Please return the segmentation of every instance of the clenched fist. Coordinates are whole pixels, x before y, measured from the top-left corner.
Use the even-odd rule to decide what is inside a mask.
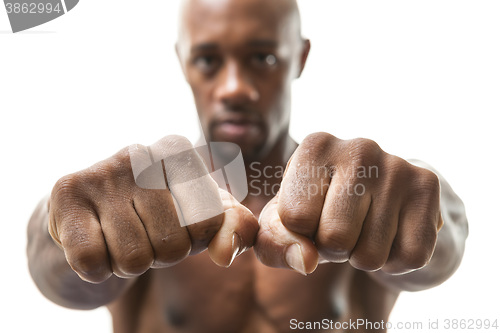
[[[403,274],[423,267],[430,261],[437,241],[437,234],[443,223],[440,211],[440,186],[438,178],[433,172],[413,165],[400,158],[386,153],[373,141],[362,139],[345,141],[325,133],[317,133],[307,137],[298,148],[288,163],[279,193],[269,202],[260,215],[260,227],[255,246],[256,254],[263,264],[275,267],[288,267],[306,275],[314,271],[319,260],[337,263],[348,261],[355,268],[367,271],[381,270],[390,274]]]
[[[168,136],[153,145],[141,149],[158,156],[170,156],[150,166],[161,170],[160,177],[168,180],[168,184],[175,184],[175,194],[170,187],[162,189],[147,189],[138,186],[131,165],[130,155],[135,151],[126,148],[109,158],[87,169],[64,177],[57,182],[51,194],[49,213],[49,231],[53,239],[64,251],[67,261],[75,272],[84,280],[95,283],[103,282],[113,274],[126,278],[140,275],[150,268],[159,268],[174,265],[189,255],[198,253],[208,248],[211,259],[220,266],[228,266],[237,255],[252,246],[258,229],[257,220],[249,210],[240,204],[228,193],[218,188],[217,183],[210,177],[202,160],[188,140],[179,136]],[[196,182],[183,187],[182,183],[184,175],[192,175]],[[152,179],[141,179],[144,184],[152,181],[158,174],[148,174],[147,169],[143,175]]]

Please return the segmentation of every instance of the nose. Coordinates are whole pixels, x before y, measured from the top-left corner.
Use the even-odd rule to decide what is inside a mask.
[[[215,94],[216,99],[227,106],[236,106],[258,101],[259,97],[260,97],[258,92],[252,84],[251,80],[246,76],[242,68],[234,61],[229,61],[221,72],[220,74],[219,81],[216,87]]]

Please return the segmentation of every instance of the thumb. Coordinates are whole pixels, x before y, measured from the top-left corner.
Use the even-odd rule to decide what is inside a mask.
[[[212,239],[208,247],[209,255],[213,262],[222,267],[229,267],[237,256],[253,246],[259,227],[257,219],[250,210],[241,204],[229,193],[219,188],[224,210],[222,226],[217,233]]]
[[[258,259],[265,265],[272,267],[292,269],[304,275],[312,273],[316,268],[318,264],[318,253],[315,246],[309,238],[289,230],[282,224],[277,210],[278,204],[278,197],[276,196],[265,206],[261,213],[259,222],[260,227],[254,247],[254,251]]]

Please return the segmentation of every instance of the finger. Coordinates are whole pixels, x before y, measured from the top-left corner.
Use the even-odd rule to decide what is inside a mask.
[[[284,226],[292,231],[306,236],[312,239],[317,230],[325,197],[329,187],[331,178],[331,169],[324,153],[325,145],[330,143],[319,141],[308,136],[297,149],[288,164],[281,184],[278,202],[278,210],[279,216]]]
[[[366,271],[376,271],[383,267],[389,256],[398,227],[399,209],[399,204],[397,199],[389,200],[388,196],[378,196],[372,203],[368,213],[363,223],[361,234],[351,254],[349,261],[352,266],[358,269]]]
[[[144,226],[133,208],[131,199],[128,206],[123,206],[104,209],[98,212],[102,229],[110,257],[113,273],[119,277],[126,278],[134,277],[142,274],[150,268],[154,261],[154,254]],[[112,198],[105,198],[110,203],[116,201]]]
[[[75,204],[74,200],[72,205],[59,205],[52,201],[50,212],[49,229],[51,234],[56,241],[59,241],[63,249],[68,263],[81,279],[93,283],[100,283],[106,280],[112,275],[112,271],[105,241],[96,213],[91,208],[84,205]],[[68,203],[73,200],[67,200]]]
[[[371,201],[371,197],[364,184],[358,183],[356,178],[343,172],[337,172],[334,176],[331,184],[326,196],[315,240],[319,252],[321,257],[331,262],[340,263],[347,261],[350,257],[352,251],[358,241],[363,225],[363,223],[370,207]]]
[[[135,194],[134,199],[134,208],[143,224],[154,253],[154,262],[151,268],[159,268],[171,266],[179,262],[189,255],[191,248],[191,241],[187,229],[182,227],[178,217],[173,199],[168,189],[164,190],[148,190],[138,189]]]
[[[308,238],[302,235],[289,230],[281,222],[277,208],[278,200],[275,196],[266,206],[261,213],[260,218],[260,228],[255,243],[254,250],[258,259],[265,265],[272,267],[292,269],[304,275],[312,273],[316,268],[318,264],[318,253],[312,241]]]
[[[442,227],[442,221],[440,209],[440,187],[438,178],[435,174],[424,169],[416,179],[413,190],[406,198],[403,198],[403,205],[400,216],[399,227],[389,258],[383,269],[386,272],[392,274],[404,274],[422,268],[430,261],[435,248],[439,228]]]
[[[208,250],[212,261],[218,265],[224,267],[229,267],[236,257],[254,245],[255,240],[259,227],[258,221],[249,209],[239,203],[227,191],[220,190],[221,196],[223,201],[224,213],[223,223],[220,229],[209,244]]]
[[[167,136],[150,147],[155,161],[163,159],[163,165],[169,189],[180,210],[176,212],[178,216],[182,215],[192,242],[191,254],[196,254],[206,249],[210,241],[219,229],[222,223],[223,208],[217,184],[210,176],[201,158],[188,140],[182,137],[174,136]]]
[[[405,274],[419,269],[425,266],[431,260],[437,240],[437,227],[440,215],[425,209],[421,205],[417,204],[406,207],[401,213],[396,236],[387,261],[382,270],[387,273],[396,275],[401,274]]]

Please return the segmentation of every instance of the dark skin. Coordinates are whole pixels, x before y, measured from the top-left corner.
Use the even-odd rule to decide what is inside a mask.
[[[212,1],[192,0],[185,3],[177,52],[186,78],[192,89],[205,137],[210,141],[231,141],[242,147],[249,182],[280,189],[279,193],[269,192],[252,193],[240,204],[208,178],[203,185],[204,195],[223,208],[223,213],[181,228],[170,190],[148,190],[137,187],[132,175],[129,148],[87,169],[61,178],[48,198],[37,207],[28,226],[28,256],[31,275],[43,294],[56,303],[71,308],[86,309],[107,306],[112,314],[115,332],[284,332],[290,330],[290,320],[305,321],[365,319],[386,322],[400,291],[425,289],[442,283],[457,269],[463,254],[467,225],[462,203],[444,180],[426,166],[420,167],[386,153],[375,142],[365,139],[341,140],[328,133],[311,134],[299,145],[289,136],[291,82],[303,72],[311,44],[300,37],[300,25],[296,3],[288,0],[238,0]],[[185,138],[170,135],[149,147],[154,152],[193,147]],[[189,171],[186,166],[172,161],[165,169],[166,175]],[[363,177],[344,170],[361,170],[376,166],[377,177]],[[191,169],[202,170],[211,163],[193,155]],[[265,170],[278,170],[286,168],[285,174],[266,177]],[[315,174],[305,173],[303,166],[319,168],[322,172]],[[356,184],[363,192],[349,193]],[[182,209],[183,216],[191,214],[186,207]],[[325,185],[329,190],[313,191]]]

